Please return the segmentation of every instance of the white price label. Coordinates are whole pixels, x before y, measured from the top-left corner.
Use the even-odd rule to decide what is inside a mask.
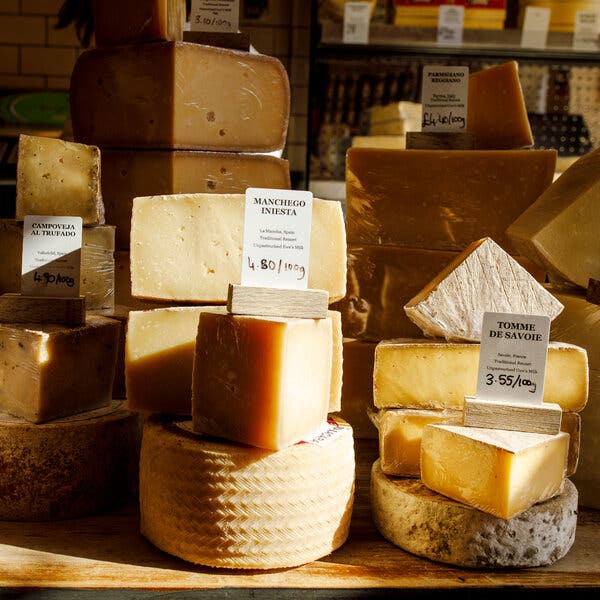
[[[234,33],[238,32],[239,24],[239,0],[192,0],[189,22],[191,31],[219,32],[230,32]]]
[[[453,67],[443,66],[423,66],[421,98],[423,108],[422,117],[422,131],[452,131],[457,132],[466,131],[467,117],[467,105],[469,68],[462,66]]]
[[[313,196],[311,192],[292,190],[282,190],[258,188],[247,188],[246,193],[245,215],[242,258],[241,285],[246,286],[282,288],[307,289],[309,262]]]
[[[521,46],[531,48],[546,48],[551,12],[550,8],[527,6],[525,10],[525,14],[522,31],[521,40]]]
[[[443,45],[458,45],[462,44],[463,37],[464,17],[464,6],[446,5],[439,6],[437,33],[437,43]]]
[[[342,39],[343,43],[352,44],[368,44],[369,40],[370,13],[371,9],[371,2],[357,1],[355,2],[345,2],[344,7],[343,32]]]
[[[22,263],[21,293],[25,295],[38,296],[71,297],[79,297],[82,235],[82,217],[36,216],[27,215],[24,219]]]
[[[508,314],[510,313],[484,313],[483,320],[478,374],[477,399],[538,404],[542,403],[550,327],[550,319],[546,316]]]
[[[584,50],[597,51],[600,47],[600,12],[577,10],[575,16],[573,42],[573,48],[577,50]]]

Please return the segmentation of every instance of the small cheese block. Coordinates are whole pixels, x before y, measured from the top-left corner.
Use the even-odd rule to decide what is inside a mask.
[[[105,223],[104,208],[100,183],[101,166],[100,151],[98,147],[47,137],[31,136],[20,134],[18,146],[16,196],[16,219],[22,221],[26,215],[71,216],[80,216],[84,225],[96,225]]]
[[[426,337],[442,337],[452,341],[480,341],[483,315],[486,311],[548,316],[551,321],[563,310],[563,305],[497,244],[489,237],[473,243],[404,306],[408,317],[421,328]]]
[[[487,236],[491,237],[512,254],[517,254],[505,232],[508,226],[551,185],[557,159],[555,150],[476,151],[472,150],[401,150],[353,147],[348,150],[346,161],[346,216],[348,241],[352,244],[382,244],[434,250],[461,251],[474,240]]]
[[[561,422],[561,430],[569,435],[569,446],[567,462],[566,476],[570,477],[574,476],[578,468],[581,443],[581,424],[582,418],[580,413],[570,412],[563,412]]]
[[[223,315],[204,312],[200,316],[192,380],[192,416],[195,431],[272,450],[278,450],[314,436],[323,428],[329,411],[332,365],[332,319],[300,319]]]
[[[84,296],[86,301],[86,310],[95,310],[110,309],[114,307],[114,277],[115,273],[114,244],[115,228],[112,224],[92,227],[83,227],[82,242],[80,280],[80,294]],[[0,292],[20,293],[21,288],[21,273],[23,234],[23,224],[11,219],[0,219],[0,254],[3,258],[0,262]]]
[[[376,347],[373,375],[373,385],[374,403],[377,408],[463,409],[465,396],[476,396],[480,345],[472,343],[449,343],[441,340],[421,339],[382,340]],[[550,341],[548,347],[543,399],[544,403],[558,404],[564,411],[577,412],[584,408],[588,400],[588,356],[585,348],[566,343]]]
[[[245,198],[244,194],[180,194],[182,195],[139,197],[134,199],[131,228],[131,292],[134,297],[172,302],[189,302],[202,304],[226,303],[229,283],[240,283],[241,271]],[[346,246],[344,222],[340,202],[314,199],[308,277],[308,288],[327,290],[331,304],[345,295],[346,279]]]
[[[114,401],[108,407],[43,424],[33,424],[19,418],[0,413],[0,446],[2,450],[2,485],[0,489],[0,519],[10,521],[51,521],[77,518],[102,513],[136,499],[141,431],[139,416],[126,411],[121,401]]]
[[[158,41],[182,41],[186,20],[186,0],[138,0],[134,2],[124,2],[117,0],[93,0],[92,6],[95,41],[97,47],[122,45]]]
[[[85,325],[75,327],[47,324],[0,324],[0,410],[35,423],[39,423],[110,405],[120,325],[118,321],[88,313]]]
[[[126,399],[125,369],[125,350],[129,313],[133,310],[130,306],[115,305],[114,308],[102,311],[96,311],[97,314],[116,320],[121,324],[118,343],[115,370],[115,374],[113,382],[112,399]]]
[[[80,55],[72,71],[70,90],[71,115],[75,141],[109,147],[268,152],[283,149],[286,140],[290,101],[289,83],[285,69],[280,61],[273,57],[183,42],[160,42],[91,49]]]
[[[527,113],[527,109],[519,77],[518,63],[514,60],[470,73],[468,81],[467,114],[467,131],[474,134],[477,149],[506,150],[532,146],[534,141]]]
[[[177,150],[108,149],[103,148],[101,157],[102,167],[102,189],[107,222],[116,226],[116,249],[129,249],[133,197],[190,193],[244,193],[247,187],[278,189],[290,189],[290,167],[287,160],[268,155],[242,153]]]
[[[140,461],[140,513],[142,534],[160,549],[190,562],[213,567],[236,569],[265,569],[288,568],[322,558],[343,544],[347,540],[353,504],[355,468],[352,429],[340,419],[328,427],[326,443],[302,443],[274,452],[244,445],[219,441],[192,433],[187,421],[179,424],[165,422],[152,415],[145,424]]]
[[[402,409],[384,409],[378,411],[376,415],[376,421],[378,429],[379,451],[381,470],[388,475],[407,477],[420,477],[420,453],[423,430],[428,423],[447,423],[462,424],[462,412],[455,410],[424,410]]]
[[[389,103],[385,105],[375,105],[368,108],[364,113],[369,125],[369,134],[375,135],[372,130],[374,125],[382,123],[398,122],[402,123],[403,129],[398,133],[404,133],[408,131],[420,131],[422,119],[422,104],[417,102],[401,101]]]
[[[448,497],[503,519],[510,519],[522,513],[535,504],[548,499],[560,492],[564,482],[567,464],[569,436],[563,432],[553,435],[437,424],[429,424],[424,428],[421,445],[421,475],[423,483],[429,488]]]
[[[546,269],[552,282],[573,284],[587,289],[589,278],[600,278],[600,239],[598,235],[599,215],[597,198],[600,193],[600,149],[596,149],[581,157],[561,174],[507,229],[507,234],[519,253],[529,257]]]
[[[566,555],[575,541],[578,509],[578,495],[576,486],[567,479],[562,493],[547,501],[535,505],[515,518],[505,520],[452,500],[430,490],[418,479],[391,477],[384,474],[377,460],[371,470],[371,502],[373,519],[378,530],[386,539],[406,551],[431,560],[461,567],[485,569],[537,567],[551,565]]]

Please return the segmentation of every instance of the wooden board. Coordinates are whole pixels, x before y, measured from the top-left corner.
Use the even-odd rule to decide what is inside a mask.
[[[475,139],[474,134],[458,132],[407,132],[406,137],[406,149],[420,149],[437,150],[441,149],[472,150],[475,148]]]
[[[71,298],[59,297],[39,297],[10,293],[6,293],[0,296],[0,322],[9,323],[49,323],[73,326],[85,324],[85,296]]]
[[[597,279],[590,278],[588,287],[586,293],[586,300],[591,303],[600,304],[600,280],[595,280]]]
[[[183,31],[183,41],[193,43],[219,47],[249,52],[250,44],[249,34],[239,32],[235,33],[221,32]]]

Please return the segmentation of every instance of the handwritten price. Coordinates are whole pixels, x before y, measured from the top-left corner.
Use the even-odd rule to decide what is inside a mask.
[[[43,283],[45,285],[53,284],[58,285],[65,285],[68,287],[73,287],[75,283],[74,278],[68,276],[64,276],[60,274],[54,274],[47,272],[41,274],[35,271],[34,276],[34,281]]]
[[[490,386],[497,382],[501,386],[509,387],[513,389],[520,387],[530,387],[529,392],[534,394],[536,390],[536,384],[528,379],[521,378],[521,375],[507,375],[501,374],[496,378],[491,374],[486,374],[486,385]]]
[[[195,24],[201,24],[205,26],[216,27],[225,27],[232,28],[232,24],[231,20],[221,18],[211,17],[203,17],[199,15],[195,17]]]
[[[282,259],[277,260],[265,259],[257,259],[256,263],[252,258],[248,257],[248,266],[252,271],[259,270],[269,270],[281,274],[282,272],[293,271],[297,271],[297,280],[302,280],[305,276],[305,266],[287,262]]]

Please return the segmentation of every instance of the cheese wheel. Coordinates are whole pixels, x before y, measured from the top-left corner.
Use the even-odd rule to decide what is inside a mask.
[[[215,567],[242,569],[267,569],[292,567],[322,558],[343,544],[347,538],[353,503],[355,466],[352,431],[348,424],[337,419],[317,441],[303,442],[276,452],[200,436],[191,431],[191,421],[174,422],[150,416],[144,426],[140,463],[140,506],[142,534],[160,549],[190,562]]]
[[[462,567],[489,568],[519,568],[549,565],[566,555],[574,542],[577,520],[578,493],[574,484],[566,478],[562,493],[549,500],[535,505],[515,518],[505,520],[454,501],[425,487],[419,479],[389,477],[383,473],[378,459],[373,465],[371,473],[371,500],[372,514],[376,527],[387,540],[409,552],[436,561]]]
[[[2,475],[0,490],[0,520],[15,521],[42,521],[74,518],[100,513],[133,498],[136,487],[140,437],[140,425],[139,416],[124,409],[122,401],[113,401],[112,406],[41,424],[33,424],[23,419],[0,413],[0,471]]]

